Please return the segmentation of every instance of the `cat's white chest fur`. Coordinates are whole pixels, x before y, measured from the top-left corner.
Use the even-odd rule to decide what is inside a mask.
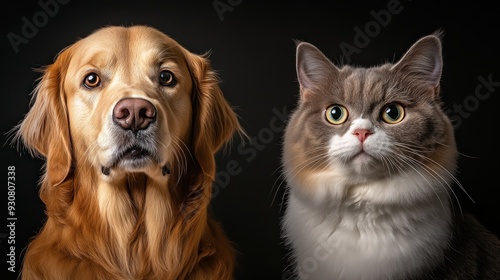
[[[409,275],[414,275],[423,267],[428,267],[442,259],[442,252],[449,235],[449,218],[447,199],[436,196],[428,202],[418,203],[408,209],[403,209],[399,204],[359,201],[356,192],[360,192],[359,196],[363,196],[367,188],[379,189],[375,182],[373,186],[367,185],[358,189],[349,189],[336,184],[332,174],[324,173],[315,176],[310,183],[320,184],[326,191],[322,195],[326,199],[321,203],[312,203],[296,190],[299,186],[292,186],[283,223],[286,239],[292,245],[296,266],[296,276],[300,279],[401,279]],[[413,182],[406,177],[402,182]],[[300,182],[300,180],[292,180],[292,184]],[[330,192],[334,187],[339,192]],[[403,188],[415,186],[398,186]],[[420,178],[420,175],[412,175]]]

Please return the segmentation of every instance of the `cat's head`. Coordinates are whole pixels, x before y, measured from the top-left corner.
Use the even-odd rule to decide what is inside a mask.
[[[451,123],[441,108],[440,83],[442,69],[441,36],[437,33],[422,38],[415,43],[398,62],[369,67],[335,66],[317,47],[305,42],[298,42],[296,52],[296,67],[300,90],[298,105],[287,124],[284,140],[283,163],[287,182],[299,193],[320,200],[332,195],[339,196],[351,193],[358,195],[362,193],[383,200],[415,198],[447,190],[454,172],[457,152]]]

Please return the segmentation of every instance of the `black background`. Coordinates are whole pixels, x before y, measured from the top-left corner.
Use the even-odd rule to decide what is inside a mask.
[[[444,102],[456,126],[457,145],[461,153],[457,178],[476,203],[471,202],[462,190],[455,191],[464,211],[471,211],[493,232],[500,234],[499,214],[498,121],[500,78],[498,9],[484,1],[469,1],[467,5],[452,4],[448,5],[409,0],[373,1],[362,4],[334,1],[327,5],[312,1],[290,1],[279,3],[243,0],[197,1],[179,1],[105,2],[72,0],[65,4],[58,4],[58,10],[49,16],[37,1],[21,1],[2,7],[2,30],[1,119],[3,176],[0,230],[0,266],[3,275],[18,275],[8,271],[8,236],[15,234],[16,272],[20,267],[24,246],[40,227],[44,218],[43,206],[38,197],[37,183],[43,162],[9,145],[8,133],[28,111],[31,92],[39,75],[33,69],[51,63],[58,51],[102,26],[144,24],[155,27],[171,36],[190,51],[197,53],[211,52],[210,60],[222,79],[221,87],[228,101],[235,107],[244,128],[255,141],[243,150],[236,149],[240,140],[236,139],[232,149],[217,155],[218,168],[217,191],[212,201],[215,218],[220,221],[239,251],[236,279],[283,279],[287,264],[286,253],[281,240],[279,224],[283,211],[284,183],[280,173],[281,141],[284,118],[295,107],[298,91],[295,70],[295,39],[312,42],[335,62],[347,61],[363,67],[397,60],[419,38],[440,29],[444,31],[443,43],[444,65],[441,88]],[[15,214],[16,226],[12,233],[7,227],[7,176],[8,166],[16,166]],[[15,50],[8,38],[9,32],[22,36],[23,16],[32,23],[38,19],[37,31]],[[396,5],[398,12],[378,24],[373,14],[388,9],[388,5]],[[371,34],[363,45],[356,34],[358,29]],[[346,55],[340,45],[357,47],[359,52]],[[489,89],[481,84],[479,76],[494,82]],[[236,166],[235,170],[226,166],[228,162]],[[462,115],[456,110],[457,106],[463,107]],[[56,1],[40,0],[41,4]],[[475,89],[482,87],[478,96]]]

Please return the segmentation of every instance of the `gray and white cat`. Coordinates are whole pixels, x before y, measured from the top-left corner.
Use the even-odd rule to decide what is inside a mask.
[[[294,278],[303,279],[500,279],[500,244],[496,236],[488,231],[473,218],[462,213],[456,200],[453,188],[460,185],[455,177],[457,155],[453,127],[441,107],[440,86],[442,67],[441,41],[439,32],[419,39],[397,63],[365,68],[347,66],[337,67],[316,47],[303,41],[297,44],[297,75],[300,86],[299,104],[288,121],[284,137],[282,164],[288,189],[285,214],[282,221],[283,236],[290,249]]]

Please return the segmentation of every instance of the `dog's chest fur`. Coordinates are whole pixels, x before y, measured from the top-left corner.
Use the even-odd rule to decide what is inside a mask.
[[[168,190],[168,184],[163,185],[157,184],[152,180],[144,176],[136,175],[122,181],[120,185],[113,183],[103,183],[99,185],[97,193],[99,205],[99,210],[103,223],[109,230],[109,234],[116,244],[114,255],[119,263],[127,270],[126,266],[138,265],[137,259],[152,258],[164,258],[167,251],[165,242],[172,226],[171,221],[174,220],[170,194]]]

